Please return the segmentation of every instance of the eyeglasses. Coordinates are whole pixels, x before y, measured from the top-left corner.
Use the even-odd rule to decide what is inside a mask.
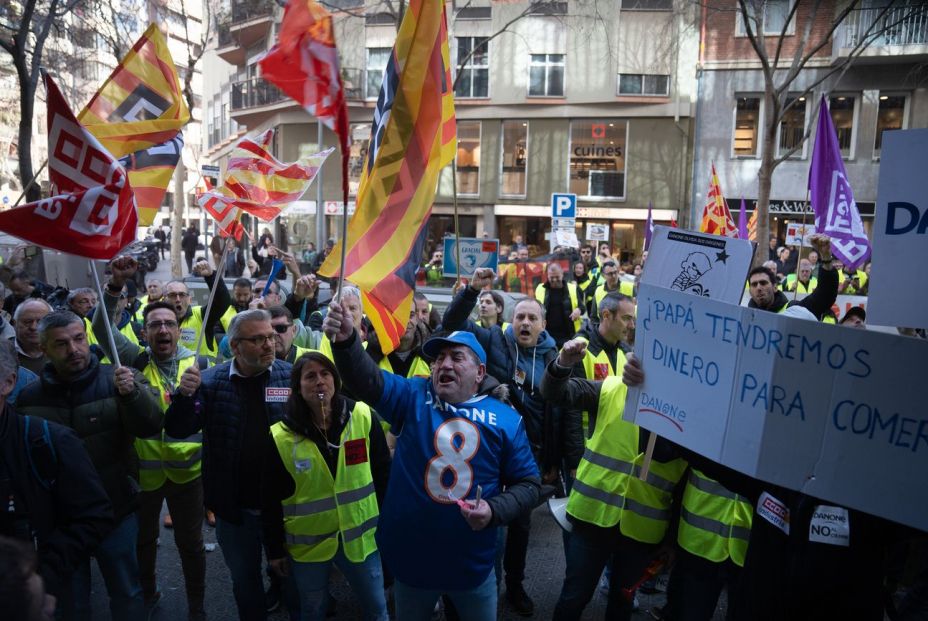
[[[179,324],[177,321],[167,320],[162,321],[154,321],[147,324],[147,329],[154,331],[159,331],[164,328],[171,330],[177,328]]]
[[[274,325],[272,326],[276,333],[283,334],[287,332],[291,328],[293,324],[282,324],[278,325]]]
[[[182,299],[188,297],[188,292],[169,292],[163,296],[169,299]]]
[[[269,335],[259,335],[252,337],[240,337],[235,340],[239,341],[243,341],[248,342],[255,346],[261,346],[267,343],[273,344],[274,340],[277,337],[274,333]]]
[[[617,271],[613,271],[605,272],[604,270],[603,275],[606,277],[617,276],[618,274],[618,272]]]

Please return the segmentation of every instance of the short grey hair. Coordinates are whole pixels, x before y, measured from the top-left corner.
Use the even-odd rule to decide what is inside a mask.
[[[84,320],[71,311],[65,310],[53,312],[43,317],[40,321],[38,327],[40,342],[44,346],[47,341],[47,334],[48,330],[65,327],[78,322],[84,328]]]
[[[628,302],[634,304],[634,301],[629,297],[618,292],[608,292],[600,302],[598,308],[599,313],[601,317],[604,311],[608,311],[615,314],[619,306],[623,302]]]
[[[70,305],[78,295],[91,295],[92,297],[96,297],[96,292],[92,289],[88,287],[82,287],[70,291],[66,299],[67,303]]]
[[[41,298],[28,298],[16,306],[13,316],[13,321],[16,322],[24,311],[27,305],[35,303],[40,304],[45,306],[49,313],[55,312],[54,311],[53,307],[45,300]]]
[[[271,321],[271,313],[263,309],[253,309],[237,313],[231,321],[228,328],[227,335],[230,342],[238,340],[241,329],[241,325],[248,322]]]
[[[355,286],[345,284],[338,293],[337,292],[335,297],[340,300],[345,296],[353,296],[360,300],[361,300],[361,294],[359,289]],[[338,297],[340,292],[341,296],[342,297]]]
[[[19,366],[17,354],[12,340],[4,339],[0,341],[0,380],[4,380],[12,374],[16,374]]]

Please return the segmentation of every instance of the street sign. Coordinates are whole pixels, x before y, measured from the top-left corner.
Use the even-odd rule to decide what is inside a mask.
[[[552,193],[552,218],[576,218],[577,202],[577,198],[576,194],[560,193]]]
[[[552,229],[563,229],[573,231],[576,226],[576,218],[552,218]]]
[[[339,215],[343,215],[344,211],[342,201],[324,201],[324,214],[330,216]],[[355,211],[355,201],[348,201],[348,212],[349,216],[353,215]]]

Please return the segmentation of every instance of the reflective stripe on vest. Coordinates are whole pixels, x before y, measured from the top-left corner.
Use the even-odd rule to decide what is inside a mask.
[[[691,468],[683,496],[678,535],[678,544],[690,553],[713,562],[721,563],[730,558],[736,565],[743,566],[749,541],[753,510],[751,504],[716,481],[707,477],[697,470]]]
[[[619,377],[612,376],[604,380],[600,395],[595,429],[579,465],[576,479],[568,500],[567,511],[575,518],[606,528],[618,525],[624,535],[645,543],[659,543],[665,535],[671,514],[672,492],[686,468],[686,463],[680,458],[667,463],[652,460],[646,482],[638,478],[645,455],[639,451],[639,428],[621,419],[627,389]]]
[[[271,427],[271,433],[283,463],[295,484],[294,494],[282,501],[287,549],[294,560],[301,562],[323,562],[332,559],[338,549],[340,535],[344,552],[349,561],[360,563],[376,550],[374,535],[379,514],[369,459],[370,451],[368,437],[372,423],[372,414],[369,407],[359,402],[355,406],[348,423],[342,433],[339,442],[364,442],[365,461],[349,465],[345,463],[345,450],[340,450],[334,479],[316,443],[294,432],[281,421]]]
[[[194,480],[201,475],[202,444],[202,433],[197,433],[182,439],[174,438],[162,432],[146,438],[138,438],[133,442],[139,458],[140,474],[139,480],[141,488],[145,491],[152,491],[161,488],[167,479],[180,485]],[[159,402],[162,412],[166,412],[169,405],[169,389],[165,386],[160,373],[152,359],[142,372],[153,388],[158,392]],[[186,369],[196,364],[196,356],[190,356],[179,361],[178,365],[175,385],[180,382],[180,378]]]
[[[203,325],[203,318],[204,308],[200,306],[192,306],[190,315],[180,323],[180,337],[179,342],[189,349],[195,351],[199,333]],[[212,340],[212,345],[208,344],[208,339],[204,337],[199,354],[205,356],[212,363],[216,362],[218,342],[219,339],[214,336]]]
[[[570,302],[571,312],[579,307],[577,285],[575,282],[568,282],[563,284],[567,289]],[[547,289],[544,282],[536,286],[535,297],[544,307],[547,294]],[[575,334],[580,330],[582,323],[581,319],[579,318],[573,321],[574,329]]]

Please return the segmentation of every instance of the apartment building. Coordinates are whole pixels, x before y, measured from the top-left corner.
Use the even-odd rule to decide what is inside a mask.
[[[849,178],[867,232],[872,226],[877,192],[882,135],[885,131],[928,126],[928,93],[925,89],[924,63],[928,56],[928,11],[920,0],[897,2],[886,12],[886,1],[865,0],[842,21],[827,44],[816,53],[792,84],[789,99],[795,104],[777,127],[774,143],[777,158],[796,150],[773,171],[770,207],[770,231],[783,241],[787,222],[813,218],[806,202],[807,182],[813,146],[816,105],[822,94],[826,96]],[[757,196],[761,146],[765,138],[764,80],[758,57],[750,44],[735,0],[720,0],[707,3],[701,14],[702,50],[698,79],[691,217],[699,219],[705,202],[710,166],[714,162],[730,209],[736,214],[743,196],[750,214]],[[814,3],[800,2],[782,40],[782,55],[788,67],[807,23],[812,20],[810,42],[826,36],[846,4],[825,0],[814,17],[810,14]],[[763,22],[771,52],[777,43],[794,0],[766,0]],[[823,80],[826,74],[842,64],[851,55],[856,56],[848,67]],[[812,85],[812,92],[802,95]]]
[[[649,202],[659,223],[684,217],[689,199],[695,103],[695,71],[699,15],[692,3],[675,0],[578,0],[573,2],[475,1],[455,11],[448,5],[458,124],[457,197],[461,235],[497,237],[505,244],[518,235],[540,253],[548,250],[552,192],[571,192],[578,195],[577,235],[585,240],[590,224],[606,225],[613,248],[629,258],[640,254]],[[287,161],[318,148],[317,125],[313,118],[261,78],[256,62],[275,40],[282,11],[268,0],[231,0],[218,29],[217,39],[205,62],[206,153],[213,163],[222,166],[238,136],[276,127],[275,155]],[[397,21],[390,2],[348,0],[337,3],[336,26],[351,123],[351,190],[356,192],[383,70],[395,39]],[[291,245],[298,246],[336,231],[341,212],[338,165],[324,166],[321,199],[315,186],[282,219]],[[450,167],[442,174],[428,227],[431,244],[453,231],[453,193]],[[325,146],[336,144],[333,136],[325,130],[322,141]],[[462,70],[457,66],[476,48]]]

